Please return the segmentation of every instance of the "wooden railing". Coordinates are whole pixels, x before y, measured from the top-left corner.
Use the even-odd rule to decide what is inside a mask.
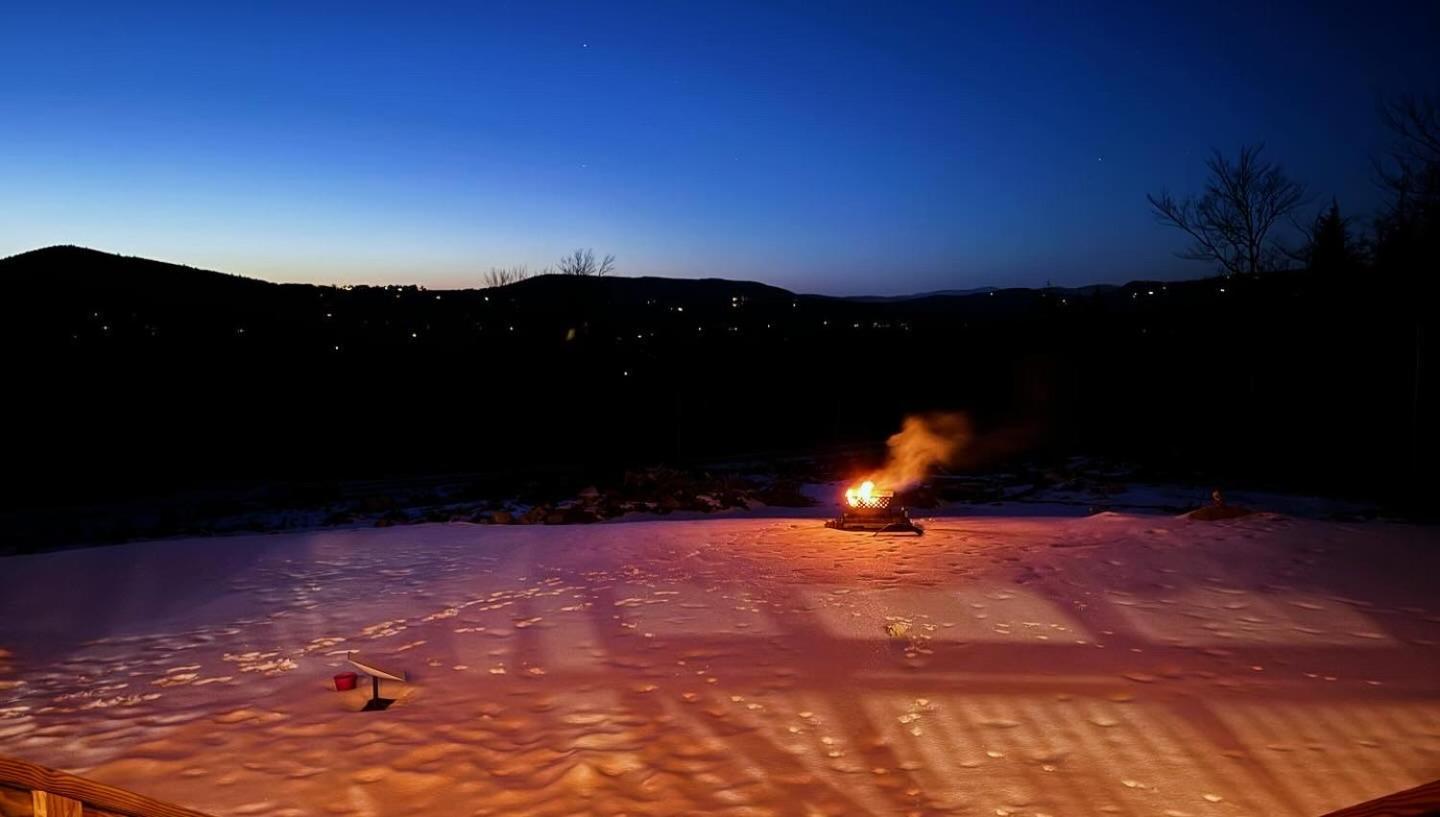
[[[13,758],[0,756],[0,817],[122,817],[210,817],[200,812],[163,802],[64,772]]]
[[[206,814],[21,760],[0,756],[0,817],[211,817]],[[1440,780],[1330,813],[1322,817],[1427,817],[1440,814]]]
[[[1440,814],[1440,779],[1417,787],[1382,797],[1329,813],[1322,817],[1430,817]]]

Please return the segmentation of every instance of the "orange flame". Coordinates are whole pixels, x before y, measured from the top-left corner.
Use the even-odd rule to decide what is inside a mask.
[[[846,490],[845,495],[847,503],[852,507],[862,503],[869,504],[872,499],[874,492],[874,482],[867,480],[859,484],[858,488],[850,488]]]

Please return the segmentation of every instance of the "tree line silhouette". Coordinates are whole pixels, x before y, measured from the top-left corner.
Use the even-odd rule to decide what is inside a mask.
[[[579,276],[603,276],[611,274],[615,271],[615,257],[608,254],[597,261],[592,248],[577,249],[571,254],[561,258],[557,266],[559,274]],[[555,268],[547,267],[533,273],[526,264],[501,267],[491,267],[482,277],[483,285],[490,288],[504,286],[526,280],[537,275],[547,275],[555,272]]]
[[[1409,279],[1410,285],[1422,285],[1432,277],[1421,268],[1434,263],[1440,191],[1440,98],[1408,96],[1382,103],[1380,114],[1392,141],[1385,153],[1373,160],[1375,181],[1385,194],[1384,203],[1370,221],[1369,229],[1356,234],[1354,218],[1342,217],[1338,201],[1334,198],[1306,224],[1296,220],[1296,214],[1311,201],[1306,185],[1288,176],[1280,164],[1263,159],[1264,144],[1243,145],[1234,159],[1215,149],[1206,163],[1208,177],[1202,193],[1178,199],[1167,190],[1146,197],[1159,223],[1183,231],[1192,242],[1179,256],[1214,264],[1227,275],[1256,275],[1297,265],[1318,273],[1342,273],[1369,265]],[[1288,222],[1303,239],[1298,247],[1287,246],[1274,232]]]
[[[491,287],[470,290],[282,285],[74,248],[51,248],[0,260],[0,283],[10,296],[0,339],[9,356],[10,415],[0,505],[13,508],[201,486],[232,488],[278,480],[344,479],[442,472],[509,474],[548,468],[595,474],[641,464],[768,456],[883,440],[906,413],[935,409],[967,411],[978,430],[972,468],[1024,452],[1133,458],[1161,475],[1304,490],[1363,494],[1421,505],[1437,483],[1433,360],[1440,132],[1433,100],[1404,100],[1387,107],[1397,146],[1376,163],[1387,205],[1362,231],[1333,201],[1308,222],[1298,220],[1310,198],[1257,148],[1211,159],[1212,185],[1196,197],[1152,196],[1151,206],[1194,242],[1185,252],[1216,266],[1219,277],[1069,289],[1052,287],[882,300],[801,295],[754,282],[613,277],[614,259],[581,249],[557,265],[558,274],[496,273]],[[1299,244],[1282,248],[1275,237],[1292,216]]]
[[[1353,219],[1344,217],[1335,198],[1306,225],[1294,217],[1309,201],[1306,185],[1289,177],[1279,164],[1262,159],[1263,145],[1243,145],[1233,160],[1216,149],[1206,164],[1209,174],[1203,193],[1178,200],[1166,190],[1146,197],[1159,223],[1183,231],[1193,242],[1179,256],[1216,264],[1227,276],[1264,274],[1297,265],[1314,275],[1333,277],[1368,272],[1374,282],[1402,293],[1392,319],[1413,324],[1410,428],[1413,469],[1420,466],[1426,398],[1426,366],[1440,260],[1437,250],[1440,216],[1440,97],[1407,96],[1383,102],[1379,113],[1392,141],[1385,152],[1373,160],[1374,178],[1386,197],[1366,230],[1355,233]],[[1287,219],[1303,240],[1297,248],[1287,247],[1273,232]]]

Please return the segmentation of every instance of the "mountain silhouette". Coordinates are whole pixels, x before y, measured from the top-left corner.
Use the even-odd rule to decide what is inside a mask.
[[[1266,276],[1051,289],[1001,289],[868,300],[800,294],[760,283],[714,279],[540,276],[502,287],[458,290],[276,283],[63,245],[0,259],[0,285],[9,295],[0,341],[11,354],[11,420],[0,505],[196,484],[549,467],[611,469],[638,463],[683,462],[882,441],[907,413],[936,409],[966,411],[978,430],[973,464],[1013,451],[1101,452],[1169,467],[1303,487],[1309,483],[1379,491],[1400,483],[1419,444],[1406,396],[1434,389],[1430,379],[1416,385],[1414,334],[1394,322],[1399,294],[1358,277],[1314,276],[1301,271]]]

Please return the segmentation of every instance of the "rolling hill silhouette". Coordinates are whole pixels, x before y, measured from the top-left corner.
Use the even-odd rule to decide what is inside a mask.
[[[537,277],[501,288],[460,290],[280,284],[74,247],[51,247],[0,260],[0,284],[10,296],[0,339],[14,358],[5,504],[201,483],[508,469],[541,465],[602,469],[883,440],[907,412],[938,408],[968,411],[995,450],[1095,451],[1255,480],[1351,485],[1374,491],[1402,482],[1417,445],[1434,446],[1410,424],[1408,397],[1415,388],[1413,334],[1392,319],[1398,307],[1385,287],[1304,274],[1042,290],[1010,289],[877,300],[803,295],[758,283],[710,279]],[[1433,392],[1433,374],[1418,387]]]

